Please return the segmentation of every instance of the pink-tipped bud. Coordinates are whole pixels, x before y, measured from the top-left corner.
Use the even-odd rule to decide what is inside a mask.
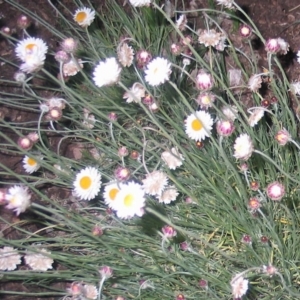
[[[30,150],[32,147],[33,146],[33,142],[29,137],[25,136],[24,137],[20,137],[17,142],[19,147],[23,149],[24,150]]]
[[[249,199],[248,203],[248,207],[251,212],[255,212],[256,211],[261,207],[261,203],[258,198],[254,197],[253,197]]]
[[[140,157],[140,155],[138,151],[134,150],[133,150],[130,155],[130,158],[136,160],[138,160]]]
[[[130,170],[128,168],[122,167],[118,167],[115,171],[114,173],[115,177],[118,181],[125,181],[129,179],[131,174]]]
[[[152,105],[154,103],[154,99],[151,95],[147,94],[142,100],[143,104],[147,105],[148,106]]]
[[[92,235],[95,236],[101,236],[103,235],[103,231],[102,228],[97,225],[93,227],[92,231]]]
[[[83,284],[79,282],[73,282],[70,287],[70,288],[67,289],[67,292],[73,296],[77,296],[82,294],[84,289]]]
[[[140,50],[136,53],[136,57],[137,63],[138,68],[142,69],[151,61],[152,57],[151,53],[149,51],[145,50]]]
[[[31,23],[30,19],[26,16],[25,15],[21,15],[18,19],[17,21],[17,25],[20,29],[24,29],[28,28],[31,24]]]
[[[275,54],[276,53],[280,50],[280,45],[278,39],[268,39],[265,44],[265,50],[269,53]]]
[[[216,129],[218,134],[221,136],[229,136],[234,132],[235,128],[235,127],[232,121],[228,120],[219,120],[216,125]]]
[[[253,191],[257,191],[258,190],[260,186],[258,181],[254,181],[250,182],[250,189]]]
[[[181,45],[174,43],[170,46],[171,53],[176,56],[181,54],[182,50],[182,49]]]
[[[112,121],[112,122],[117,120],[118,119],[118,115],[114,112],[110,112],[108,115],[109,120]]]
[[[56,61],[63,63],[65,63],[69,61],[70,60],[70,56],[69,55],[66,51],[60,50],[58,51],[57,51],[54,57]]]
[[[6,35],[10,36],[12,33],[11,29],[9,27],[5,26],[1,28],[1,32]]]
[[[78,43],[75,39],[71,38],[66,38],[61,44],[62,50],[68,53],[74,53],[77,49]]]
[[[285,189],[284,185],[277,181],[276,181],[269,184],[266,189],[267,195],[271,200],[275,201],[279,201],[284,197],[285,193]]]
[[[171,238],[176,236],[177,234],[177,232],[172,226],[166,225],[163,227],[162,228],[162,232],[165,238]]]
[[[287,144],[291,139],[290,133],[285,129],[284,128],[281,130],[279,130],[275,136],[275,140],[279,143],[279,145],[283,146]]]
[[[207,289],[208,288],[208,284],[207,280],[202,279],[200,280],[199,281],[199,286],[204,289]]]
[[[128,156],[129,152],[127,148],[124,146],[123,146],[119,148],[118,150],[118,154],[121,158],[122,157]]]
[[[27,137],[34,143],[35,143],[39,140],[39,136],[37,132],[32,132],[28,134]]]
[[[61,109],[57,107],[52,107],[54,108],[51,108],[46,116],[47,119],[51,121],[57,121],[61,119],[63,115],[62,111]]]
[[[185,300],[186,299],[184,295],[183,294],[179,294],[176,296],[176,300]]]
[[[250,245],[252,244],[252,239],[250,235],[245,235],[247,234],[243,235],[242,239],[241,240],[242,243]]]
[[[213,86],[214,85],[212,75],[208,73],[203,70],[200,70],[196,77],[196,87],[201,90],[205,91],[206,90],[210,90]]]
[[[247,38],[251,36],[252,32],[251,26],[250,28],[248,25],[244,24],[243,23],[240,27],[239,31],[242,37]]]
[[[111,268],[108,266],[104,266],[100,268],[99,272],[102,278],[108,279],[109,278],[113,276],[113,272],[112,268]]]

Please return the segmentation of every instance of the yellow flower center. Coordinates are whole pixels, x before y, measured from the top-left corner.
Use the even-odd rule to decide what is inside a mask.
[[[80,23],[81,22],[85,21],[85,20],[87,16],[88,15],[84,12],[81,12],[77,13],[77,14],[75,18],[76,22]]]
[[[124,199],[124,204],[127,208],[128,207],[132,206],[134,200],[134,196],[131,194],[129,194],[125,196]]]
[[[27,46],[26,44],[25,50],[27,54],[32,54],[33,52],[37,47],[37,45],[35,44],[28,44]]]
[[[119,191],[117,188],[114,188],[109,191],[109,196],[110,200],[113,200],[111,201],[115,200],[115,198],[117,194]]]
[[[80,183],[79,183],[81,188],[83,189],[87,189],[90,188],[90,187],[92,183],[92,181],[90,177],[89,176],[85,176],[80,179]]]
[[[197,119],[193,120],[191,125],[193,130],[198,131],[202,129],[203,127],[203,126],[202,122]]]
[[[210,104],[211,100],[210,102],[210,97],[208,96],[204,96],[202,99],[203,104]]]
[[[38,163],[32,158],[28,158],[27,163],[28,165],[33,167],[34,166]]]

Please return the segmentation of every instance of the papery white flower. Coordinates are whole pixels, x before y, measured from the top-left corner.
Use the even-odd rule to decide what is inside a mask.
[[[233,298],[235,299],[240,298],[244,295],[245,295],[248,289],[248,285],[249,281],[239,274],[237,274],[231,281],[230,283],[232,291]]]
[[[105,204],[109,206],[110,208],[114,209],[116,205],[116,197],[119,192],[121,189],[123,184],[121,183],[118,184],[114,182],[112,182],[105,186],[103,196]]]
[[[51,97],[53,98],[48,99],[46,103],[50,109],[54,108],[54,107],[58,108],[62,110],[65,108],[66,104],[66,100],[62,98],[55,97]]]
[[[248,87],[252,92],[256,92],[261,88],[262,80],[261,75],[259,74],[256,74],[252,75],[249,79],[248,83]]]
[[[22,161],[23,161],[23,166],[26,172],[30,174],[36,171],[40,168],[40,165],[37,160],[33,158],[26,155],[25,156]],[[39,156],[38,159],[43,159],[43,157]]]
[[[77,174],[75,179],[73,183],[75,195],[81,199],[82,200],[90,200],[94,198],[99,193],[101,186],[101,175],[97,168],[91,167],[86,167]]]
[[[238,110],[236,106],[223,106],[221,110],[224,115],[224,117],[228,120],[234,121],[237,118]]]
[[[164,172],[160,171],[154,171],[146,175],[146,178],[142,180],[143,184],[144,191],[148,194],[151,195],[160,195],[168,183],[168,178],[166,174]]]
[[[118,59],[121,64],[123,67],[127,67],[131,66],[134,58],[134,51],[131,46],[130,47],[127,43],[123,43],[118,49],[117,53]]]
[[[234,154],[233,156],[238,159],[247,160],[250,158],[254,150],[253,142],[248,134],[240,134],[240,136],[236,138],[234,146]]]
[[[7,204],[6,208],[13,210],[18,215],[23,212],[25,212],[28,207],[30,206],[31,202],[30,203],[31,196],[28,192],[28,191],[27,187],[25,187],[14,185],[16,186],[10,187],[5,197],[6,202],[7,200]]]
[[[294,83],[290,83],[290,88],[291,92],[297,95],[300,95],[300,82],[292,82]]]
[[[167,204],[171,203],[171,202],[176,200],[176,199],[179,194],[175,186],[169,186],[164,189],[160,196],[158,196],[158,201],[161,203]]]
[[[185,127],[186,127],[185,131],[189,137],[193,140],[198,141],[204,140],[205,138],[210,136],[210,133],[212,129],[213,121],[213,120],[210,114],[204,111],[197,111],[188,116],[185,123]]]
[[[297,62],[300,63],[300,49],[297,53]]]
[[[18,43],[15,50],[17,56],[23,63],[20,67],[21,71],[25,72],[26,73],[31,73],[35,71],[38,71],[44,64],[44,62],[46,58],[46,53],[48,49],[47,45],[46,44],[42,39],[30,37],[23,40]]]
[[[161,155],[162,160],[165,162],[169,169],[175,170],[177,167],[181,166],[184,159],[183,155],[179,153],[178,149],[174,147],[170,150],[172,151],[164,151]]]
[[[209,109],[207,108],[212,107],[212,105],[214,102],[216,97],[213,93],[207,92],[203,92],[199,94],[196,100],[196,101],[200,106],[203,109]]]
[[[285,193],[285,188],[283,184],[277,181],[276,181],[269,184],[266,189],[267,193],[267,195],[271,200],[275,201],[279,201],[284,197]]]
[[[221,33],[220,32],[216,32],[216,30],[212,29],[208,30],[201,30],[199,33],[199,35],[198,40],[200,44],[204,44],[207,47],[212,46],[214,47],[218,45],[220,41],[221,37]]]
[[[4,247],[0,249],[0,270],[6,271],[4,270],[10,271],[15,270],[18,264],[21,264],[21,255],[18,254],[17,250],[11,247]]]
[[[280,49],[280,53],[284,55],[287,54],[287,53],[289,49],[289,45],[286,41],[281,38],[277,38],[278,44],[279,42]]]
[[[63,64],[62,71],[63,69],[63,75],[66,77],[71,76],[75,76],[83,67],[82,61],[81,59],[77,59],[77,63],[74,59],[72,59],[68,62]]]
[[[74,21],[78,23],[80,26],[85,28],[91,24],[95,18],[95,11],[89,8],[85,7],[84,7],[76,10],[74,15],[73,17]]]
[[[84,294],[85,298],[90,299],[97,299],[98,294],[98,290],[96,286],[88,284],[84,284],[86,285],[83,285],[83,296]]]
[[[114,208],[118,217],[124,219],[128,219],[134,217],[135,215],[139,216],[143,210],[143,208],[145,205],[145,193],[141,185],[131,181],[126,184],[123,184],[120,191],[117,193],[115,203],[116,201]]]
[[[196,77],[196,84],[197,88],[203,91],[210,90],[214,86],[214,82],[213,78],[211,74],[206,72],[207,71],[200,69]]]
[[[183,31],[184,30],[187,23],[187,18],[185,14],[182,14],[176,21],[176,27],[181,31]]]
[[[234,4],[233,6],[234,1],[232,0],[216,0],[218,5],[222,5],[227,8],[230,9],[234,8]]]
[[[135,7],[150,6],[151,0],[129,0],[130,4],[134,6]]]
[[[229,69],[228,71],[229,83],[230,87],[237,87],[241,85],[242,81],[242,73],[241,69]]]
[[[118,63],[117,62],[116,58],[112,57],[108,58],[104,61],[100,61],[96,67],[93,73],[93,79],[96,85],[96,86],[100,87],[114,84],[115,83],[119,80],[121,69]]]
[[[141,101],[141,98],[145,97],[145,90],[144,86],[140,83],[139,82],[135,82],[128,92],[125,92],[123,96],[123,99],[126,99],[126,102],[129,103],[133,102],[138,103],[142,102]]]
[[[54,260],[47,255],[50,255],[52,253],[46,250],[47,249],[41,248],[43,249],[39,249],[39,253],[32,252],[28,252],[24,257],[25,262],[32,270],[39,271],[46,271],[53,268],[52,265],[54,262]],[[43,254],[45,253],[46,255]]]
[[[147,67],[145,71],[146,75],[145,74],[145,79],[149,84],[153,86],[157,86],[164,83],[165,81],[169,80],[169,77],[171,73],[171,66],[170,62],[166,59],[164,58],[158,57],[154,59],[149,63],[148,63]]]
[[[250,116],[248,118],[248,122],[251,127],[253,127],[258,124],[258,123],[262,118],[264,115],[265,110],[262,108],[258,108],[260,107],[256,108],[252,111],[250,112]]]

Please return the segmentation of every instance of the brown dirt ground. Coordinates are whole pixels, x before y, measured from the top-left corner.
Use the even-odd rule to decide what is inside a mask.
[[[296,61],[296,54],[300,46],[300,6],[298,0],[271,0],[267,1],[255,0],[237,0],[236,2],[245,10],[252,19],[265,38],[281,37],[287,41],[290,45],[291,50],[288,54],[285,63],[285,69],[290,80],[300,80],[300,65]],[[18,0],[16,1],[43,18],[52,25],[57,27],[59,24],[52,9],[50,8],[47,0],[32,1],[24,0]],[[20,37],[21,33],[16,24],[17,17],[22,14],[4,0],[0,0],[0,27],[7,26],[12,29],[16,37]],[[21,109],[19,110],[9,107],[0,104],[0,118],[6,118],[8,117],[12,120],[22,122],[38,118],[38,114]],[[11,282],[9,283],[0,283],[0,297],[1,299],[20,300],[24,298],[20,296],[3,295],[1,291],[8,290],[10,291],[27,292],[33,289],[19,283]],[[22,157],[9,155],[2,147],[0,150],[0,161],[13,170],[17,172],[23,172],[21,164]],[[34,24],[34,29],[47,43],[50,49],[57,49],[58,43],[56,39],[45,29]],[[6,40],[0,37],[0,56],[5,59],[17,61],[14,57],[13,48]],[[1,78],[13,78],[15,69],[7,64],[0,64],[0,74]],[[18,238],[18,233],[9,229],[7,231],[7,225],[0,223],[1,234],[10,239],[14,239]],[[0,210],[0,216],[12,224],[17,221],[13,214],[6,210]],[[71,158],[75,156],[73,146],[66,143],[63,147],[63,154]],[[62,0],[60,1],[52,0],[53,4],[61,3],[73,11],[76,9],[72,0]],[[54,188],[50,188],[46,191],[50,197],[52,196],[66,198],[66,195],[57,195],[58,191]],[[199,7],[207,7],[207,0],[198,0]],[[10,89],[6,86],[1,86],[0,91],[17,92]],[[97,9],[106,1],[90,1],[96,3],[95,8]],[[59,137],[53,136],[52,142],[54,148],[58,142]],[[17,140],[17,135],[7,132],[11,139]],[[29,228],[25,228],[33,232],[38,228]],[[261,66],[266,65],[266,61],[260,61]],[[46,90],[44,92],[43,97],[49,96]],[[257,51],[264,51],[263,46]],[[25,299],[41,299],[28,297]],[[58,298],[42,298],[49,300]],[[61,284],[58,288],[65,288]],[[123,0],[119,2],[123,4]]]

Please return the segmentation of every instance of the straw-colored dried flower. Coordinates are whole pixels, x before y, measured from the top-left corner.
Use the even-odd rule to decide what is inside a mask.
[[[168,167],[170,169],[174,170],[178,167],[182,165],[184,158],[182,154],[180,154],[177,148],[174,147],[170,150],[172,151],[164,151],[161,155],[162,160],[163,160]]]
[[[74,59],[72,59],[68,62],[63,64],[62,71],[63,69],[63,75],[66,77],[71,76],[75,76],[83,67],[82,61],[81,59],[77,59],[77,63]]]
[[[127,67],[131,66],[134,58],[134,51],[131,46],[130,47],[127,43],[123,43],[118,49],[117,53],[118,59],[120,63],[123,67]]]
[[[264,115],[265,110],[262,108],[258,108],[260,107],[256,108],[252,111],[250,112],[250,116],[248,118],[248,122],[251,127],[253,127],[258,124],[258,123],[262,118]]]
[[[135,82],[128,92],[125,92],[123,96],[123,99],[126,99],[126,102],[129,103],[133,102],[138,103],[140,103],[142,98],[145,97],[145,90],[144,86],[140,83],[139,82]]]
[[[244,295],[245,295],[248,289],[248,285],[249,281],[239,274],[232,279],[230,283],[232,291],[233,298],[235,299],[240,298]]]
[[[220,32],[216,32],[216,30],[212,29],[208,30],[201,30],[199,34],[198,40],[200,44],[204,44],[207,47],[211,46],[214,47],[218,45],[220,41],[221,37],[221,33]]]
[[[157,197],[159,202],[162,203],[167,204],[171,203],[171,202],[176,200],[176,199],[179,194],[179,193],[176,188],[176,187],[172,185],[165,188],[161,194]]]
[[[53,259],[48,256],[52,253],[43,248],[41,248],[38,253],[32,252],[28,252],[24,257],[25,262],[32,270],[39,271],[46,271],[53,268],[52,265],[54,263]]]
[[[256,74],[252,75],[249,79],[248,83],[248,87],[252,92],[256,92],[261,88],[262,80],[261,75],[259,74]]]
[[[146,178],[142,180],[143,184],[143,187],[146,193],[150,195],[160,195],[168,183],[168,178],[166,174],[164,172],[160,171],[154,171],[146,175]]]
[[[0,249],[0,270],[7,271],[11,271],[16,269],[17,265],[21,263],[21,255],[18,254],[18,251],[11,247],[4,247]]]

